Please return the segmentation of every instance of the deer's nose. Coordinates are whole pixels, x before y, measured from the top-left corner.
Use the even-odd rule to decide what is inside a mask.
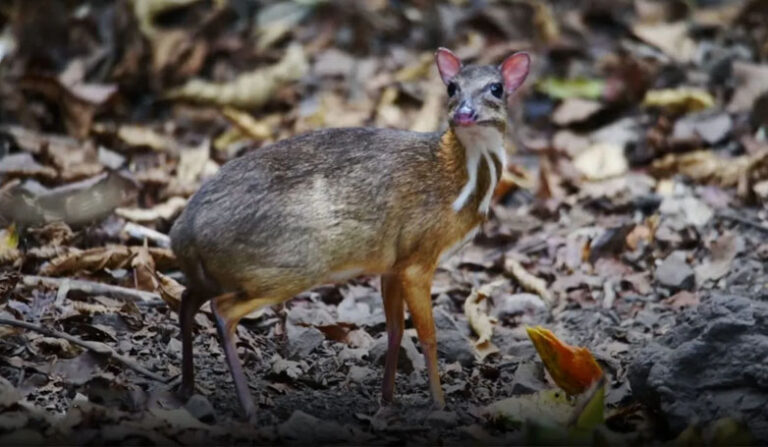
[[[477,113],[472,106],[472,105],[467,99],[461,103],[459,107],[456,111],[453,117],[453,123],[460,126],[466,126],[471,125],[475,123],[477,119]]]

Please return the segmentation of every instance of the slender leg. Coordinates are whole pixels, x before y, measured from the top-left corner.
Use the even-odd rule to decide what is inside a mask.
[[[179,391],[182,397],[186,399],[192,395],[194,391],[194,372],[193,349],[193,341],[194,319],[195,315],[207,298],[195,294],[188,288],[183,292],[179,314],[179,321],[182,339],[182,383]]]
[[[264,306],[275,304],[283,301],[283,299],[257,298],[251,299],[239,293],[228,293],[214,298],[211,303],[211,307],[214,314],[221,345],[231,372],[239,402],[247,418],[251,418],[255,415],[256,407],[251,397],[246,378],[237,354],[236,346],[233,338],[238,323],[243,316]]]
[[[435,405],[438,409],[442,409],[445,405],[438,369],[436,336],[430,291],[433,268],[426,268],[416,265],[412,265],[404,270],[402,274],[403,280],[403,294],[411,315],[424,352],[428,374],[431,394]]]
[[[404,328],[404,303],[402,293],[402,287],[400,279],[396,275],[388,274],[382,276],[382,292],[384,303],[388,341],[382,389],[382,400],[384,404],[391,403],[393,399],[395,378],[397,368],[399,352]]]

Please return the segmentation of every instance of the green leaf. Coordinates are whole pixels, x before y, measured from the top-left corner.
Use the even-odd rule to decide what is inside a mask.
[[[560,99],[574,98],[575,97],[593,99],[598,99],[602,97],[605,87],[605,81],[600,79],[580,78],[572,78],[568,79],[551,77],[547,77],[540,80],[536,85],[537,91],[548,95],[553,98]]]
[[[604,422],[604,407],[605,385],[603,385],[598,387],[578,417],[576,421],[575,427],[580,429],[591,430]]]

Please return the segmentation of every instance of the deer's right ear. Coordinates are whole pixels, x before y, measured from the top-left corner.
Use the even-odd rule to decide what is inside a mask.
[[[441,47],[436,52],[435,57],[437,66],[441,77],[444,83],[448,84],[451,80],[460,70],[462,66],[461,61],[451,50]]]

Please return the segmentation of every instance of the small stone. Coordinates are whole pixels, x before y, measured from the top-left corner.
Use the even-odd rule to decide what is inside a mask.
[[[214,409],[209,400],[202,395],[196,394],[191,396],[185,405],[185,409],[193,416],[202,422],[207,423],[211,423],[215,422],[215,416]]]
[[[694,271],[687,263],[685,259],[685,253],[681,251],[675,251],[668,256],[656,269],[655,278],[660,285],[676,291],[679,290],[692,290],[695,284],[695,275]]]

